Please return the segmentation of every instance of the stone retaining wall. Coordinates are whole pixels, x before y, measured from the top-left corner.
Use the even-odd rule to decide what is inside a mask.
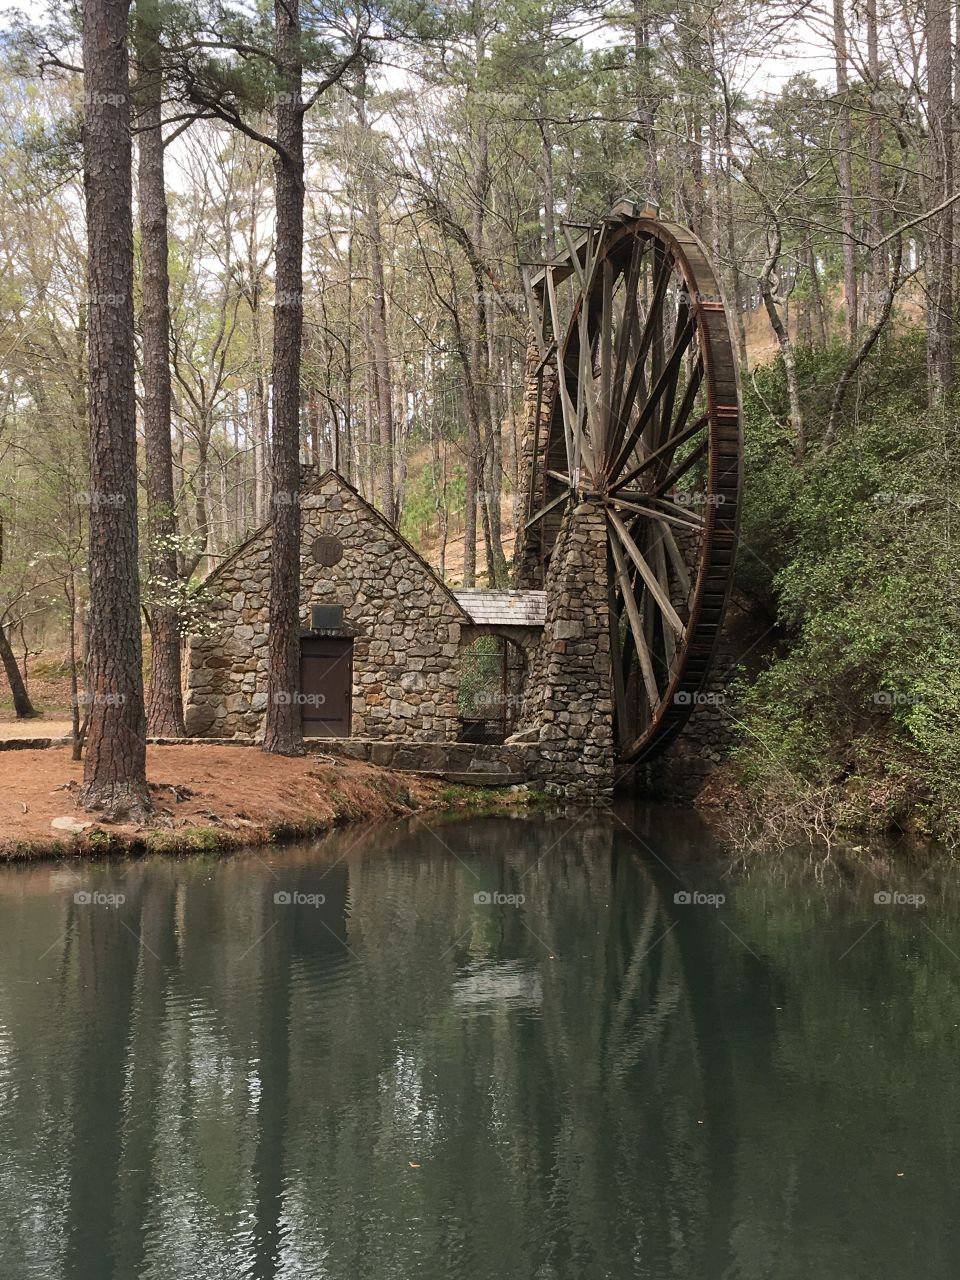
[[[521,784],[537,776],[537,753],[534,749],[495,744],[385,742],[380,740],[340,739],[321,740],[313,739],[306,744],[311,752],[353,759],[390,769],[437,774],[448,779],[475,785]]]

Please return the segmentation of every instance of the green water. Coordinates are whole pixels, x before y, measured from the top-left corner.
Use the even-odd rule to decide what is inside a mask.
[[[868,853],[815,870],[800,854],[734,869],[692,820],[666,810],[564,819],[427,820],[224,861],[65,864],[0,870],[0,1279],[5,1280],[598,1280],[625,1276],[693,1280],[952,1280],[960,1274],[957,1174],[960,1142],[960,880],[952,873]],[[884,891],[925,896],[924,904],[875,902]]]

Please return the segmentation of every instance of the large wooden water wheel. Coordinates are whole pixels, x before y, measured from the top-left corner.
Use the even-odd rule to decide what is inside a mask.
[[[528,507],[520,540],[527,565],[536,564],[543,579],[564,515],[598,503],[605,515],[615,729],[621,762],[648,760],[671,741],[702,696],[731,588],[742,484],[742,445],[737,364],[720,287],[700,240],[680,226],[661,220],[655,208],[624,201],[596,225],[564,226],[568,252],[527,278],[528,302],[540,349]]]

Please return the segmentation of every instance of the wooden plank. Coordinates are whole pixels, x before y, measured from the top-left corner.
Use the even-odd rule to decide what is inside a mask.
[[[547,357],[548,344],[543,324],[544,318],[542,305],[537,305],[530,279],[530,271],[525,266],[522,270],[522,277],[530,322],[536,339],[541,360],[541,368]]]

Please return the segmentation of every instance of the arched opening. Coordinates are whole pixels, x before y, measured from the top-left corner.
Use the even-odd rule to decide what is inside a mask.
[[[476,638],[463,652],[458,699],[459,741],[476,743],[502,743],[512,732],[519,715],[526,656],[521,646],[499,635],[487,634]]]

